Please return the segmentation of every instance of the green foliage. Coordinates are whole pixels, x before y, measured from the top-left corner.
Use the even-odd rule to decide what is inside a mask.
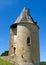
[[[0,65],[15,65],[5,60],[1,59],[0,60]]]
[[[46,65],[46,62],[40,62],[40,65]]]
[[[8,56],[8,51],[6,51],[2,53],[1,56]]]

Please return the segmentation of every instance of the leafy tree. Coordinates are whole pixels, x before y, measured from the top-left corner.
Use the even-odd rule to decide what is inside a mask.
[[[40,65],[46,65],[46,62],[40,62]]]
[[[2,53],[1,56],[8,56],[8,52],[10,51],[6,51]]]

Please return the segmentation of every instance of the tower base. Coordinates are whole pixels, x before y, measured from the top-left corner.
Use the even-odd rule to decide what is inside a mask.
[[[33,63],[23,62],[25,63],[21,63],[18,65],[41,65],[38,63]]]

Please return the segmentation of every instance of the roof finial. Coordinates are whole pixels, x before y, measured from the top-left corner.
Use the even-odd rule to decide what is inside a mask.
[[[24,7],[26,7],[26,0],[24,0]]]
[[[30,9],[29,7],[31,3],[31,1],[29,0],[24,0],[24,6],[25,8],[29,8]],[[27,4],[28,4],[28,5],[27,6]]]

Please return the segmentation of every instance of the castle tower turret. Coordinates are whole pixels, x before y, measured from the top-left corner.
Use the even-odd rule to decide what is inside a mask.
[[[26,8],[24,8],[20,15],[14,23],[14,24],[10,26],[10,44],[9,55],[16,55],[18,60],[18,64],[21,65],[25,65],[23,63],[32,63],[38,65],[39,65],[40,61],[39,50],[39,36],[38,38],[39,34],[39,28],[36,22],[35,23],[32,17],[31,17],[28,9]],[[31,65],[32,64],[30,64],[30,65]]]

